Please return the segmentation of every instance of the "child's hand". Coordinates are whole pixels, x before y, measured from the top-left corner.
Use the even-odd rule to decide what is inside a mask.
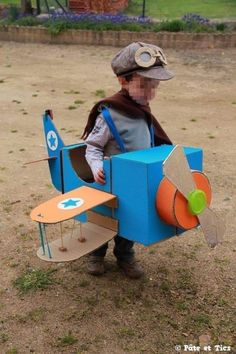
[[[102,184],[102,185],[106,183],[105,178],[105,174],[103,170],[104,169],[99,169],[94,176],[95,181],[100,184]]]

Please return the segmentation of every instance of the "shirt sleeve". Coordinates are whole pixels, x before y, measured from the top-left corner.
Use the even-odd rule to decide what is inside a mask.
[[[96,175],[98,171],[99,170],[103,168],[104,150],[104,148],[107,143],[112,137],[110,130],[106,123],[101,114],[97,117],[94,128],[85,141],[86,145],[87,145],[85,157],[93,173],[93,175]]]

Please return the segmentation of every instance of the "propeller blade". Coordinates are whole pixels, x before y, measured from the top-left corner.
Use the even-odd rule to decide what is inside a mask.
[[[209,246],[213,248],[219,243],[222,242],[224,233],[225,231],[225,225],[223,221],[209,208],[207,207],[198,217],[200,223],[206,240]]]
[[[177,145],[166,159],[163,164],[163,170],[164,174],[176,187],[183,196],[187,198],[188,194],[192,191],[196,189],[195,183],[194,183],[189,165],[186,157],[184,153],[183,148],[179,145]]]

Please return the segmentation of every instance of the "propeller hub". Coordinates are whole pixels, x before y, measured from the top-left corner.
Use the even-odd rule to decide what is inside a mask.
[[[198,215],[202,213],[205,209],[207,205],[207,200],[206,195],[204,191],[199,189],[195,189],[189,193],[187,197],[188,203],[188,208],[191,214],[194,215]]]

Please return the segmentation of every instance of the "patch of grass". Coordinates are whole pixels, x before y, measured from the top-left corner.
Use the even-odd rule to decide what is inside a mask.
[[[2,79],[0,79],[0,83],[4,83],[5,81]]]
[[[222,259],[222,258],[215,257],[214,259],[215,263],[219,264],[220,265],[227,265],[231,262],[226,258]]]
[[[17,348],[15,347],[12,348],[8,350],[7,350],[6,354],[18,354],[19,353]]]
[[[89,343],[82,343],[79,347],[79,351],[75,354],[81,354],[87,352],[88,352],[89,348]]]
[[[30,311],[27,315],[28,318],[34,322],[39,322],[42,318],[43,320],[43,318],[45,314],[45,309],[40,307],[41,308],[36,308]]]
[[[188,273],[186,269],[178,269],[177,272],[178,276],[177,277],[177,281],[176,288],[180,290],[184,290],[189,292],[187,293],[196,294],[197,292],[197,288],[195,283],[193,282],[192,277],[190,273]]]
[[[105,98],[106,96],[106,94],[104,90],[103,89],[99,89],[95,91],[95,95],[101,98]]]
[[[36,323],[40,322],[43,318],[45,314],[45,309],[41,308],[36,308],[28,312],[21,316],[20,315],[19,322],[22,323],[29,323],[27,322],[32,321]]]
[[[171,288],[171,286],[169,282],[165,281],[163,281],[160,286],[160,289],[164,292],[169,292]]]
[[[70,91],[64,91],[64,94],[80,94],[80,92],[78,91],[72,90],[68,90]]]
[[[17,133],[19,131],[15,129],[13,129],[12,128],[11,133]]]
[[[113,301],[115,305],[115,307],[120,309],[122,308],[124,308],[122,309],[127,308],[129,302],[127,300],[125,296],[120,295],[116,295],[113,297]]]
[[[84,103],[85,101],[78,99],[79,100],[75,100],[74,103],[75,104],[79,105]]]
[[[169,273],[169,270],[164,266],[159,266],[157,269],[158,273],[159,273],[167,277]]]
[[[0,343],[2,343],[2,344],[7,342],[9,338],[9,336],[5,333],[1,333],[0,336]]]
[[[188,13],[198,13],[204,16],[211,18],[231,18],[236,17],[236,9],[234,0],[216,0],[212,1],[200,0],[197,1],[193,0],[177,0],[157,0],[150,0],[146,2],[146,15],[149,16],[160,19],[174,19],[179,18]],[[128,7],[125,12],[131,15],[141,15],[142,9],[143,0],[131,0]]]
[[[185,302],[177,302],[176,304],[176,308],[181,311],[183,311],[187,310],[188,307],[187,306]]]
[[[200,314],[196,314],[191,316],[192,321],[198,326],[202,327],[203,326],[207,326],[205,325],[209,326],[211,321],[210,322],[210,318],[209,315],[205,314],[206,313],[202,313]]]
[[[175,255],[174,251],[170,250],[167,250],[165,253],[165,255],[169,257],[173,257]]]
[[[73,110],[77,109],[77,106],[72,105],[68,106],[69,111],[70,110]]]
[[[135,332],[133,328],[127,327],[124,327],[120,328],[117,332],[118,337],[122,338],[126,338],[135,336]]]
[[[99,301],[98,297],[95,295],[94,296],[90,296],[85,298],[86,303],[90,306],[92,307],[96,307],[94,306],[98,305]]]
[[[17,278],[13,283],[14,287],[16,287],[20,293],[20,294],[24,294],[29,292],[30,291],[35,291],[39,289],[44,289],[55,283],[55,282],[52,277],[53,273],[57,270],[55,269],[48,270],[38,269],[28,269],[25,273]]]
[[[79,286],[84,288],[89,286],[90,284],[91,283],[87,280],[83,280],[79,282]]]
[[[183,252],[183,256],[187,259],[197,260],[195,259],[197,259],[196,254],[197,253],[193,250],[192,250],[188,252]]]
[[[224,306],[228,305],[228,301],[223,298],[219,298],[217,301],[217,305],[220,307],[226,307]]]
[[[193,122],[196,122],[198,120],[194,118],[189,121]]]
[[[3,210],[4,212],[9,214],[12,210],[12,207],[8,201],[7,200],[6,204],[3,205]]]
[[[68,334],[61,338],[58,338],[58,345],[56,346],[60,347],[64,347],[67,346],[72,345],[78,342],[78,339],[73,336],[70,330],[68,333]]]
[[[19,266],[19,262],[13,262],[9,264],[9,267],[14,268],[18,267]]]
[[[142,300],[142,303],[144,307],[148,309],[149,307],[149,309],[154,307],[155,305],[156,307],[156,303],[154,299],[146,297],[145,296]]]

